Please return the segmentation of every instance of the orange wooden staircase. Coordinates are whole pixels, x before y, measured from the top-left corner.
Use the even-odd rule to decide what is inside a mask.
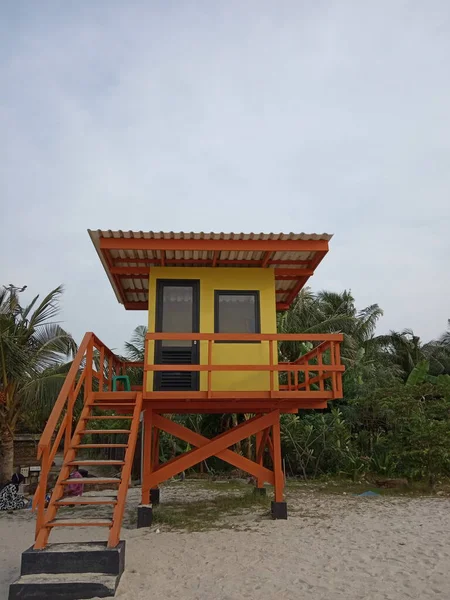
[[[56,527],[103,527],[109,529],[108,547],[113,548],[119,543],[121,527],[139,428],[140,416],[142,408],[142,392],[111,392],[112,377],[123,372],[126,364],[113,355],[93,334],[86,334],[64,384],[40,441],[38,454],[42,463],[39,486],[34,497],[33,506],[37,513],[35,549],[42,549],[46,547],[50,533]],[[54,458],[64,437],[64,460],[47,507],[44,506],[49,472]],[[113,467],[119,472],[113,476],[99,477],[85,477],[75,480],[69,478],[72,465],[82,468]],[[85,484],[84,493],[88,492],[90,486],[105,486],[105,493],[99,496],[85,495],[76,497],[65,494],[68,485],[75,482]],[[120,447],[125,452],[122,460],[83,457],[84,451],[101,450]],[[111,513],[107,517],[96,518],[76,516],[76,512],[87,506],[103,507]],[[102,443],[101,436],[119,434],[126,439],[126,443]],[[81,413],[74,429],[72,417],[76,400],[80,403],[80,392],[83,396]],[[98,422],[105,422],[109,420],[117,420],[124,424],[114,429],[98,429]],[[70,518],[58,517],[69,505],[72,509]],[[99,384],[92,385],[96,378]]]

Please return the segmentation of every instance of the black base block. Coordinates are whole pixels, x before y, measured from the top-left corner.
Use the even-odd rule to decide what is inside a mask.
[[[10,585],[8,600],[76,600],[97,598],[104,598],[114,596],[118,583],[118,577],[111,575],[77,574],[76,576],[69,574],[53,574],[44,576],[38,575],[29,575],[20,577],[17,581]]]
[[[287,519],[287,503],[285,502],[278,502],[272,501],[271,504],[271,510],[272,518],[275,519]]]
[[[160,489],[158,488],[154,488],[150,490],[150,500],[151,504],[156,505],[160,503]]]
[[[150,527],[153,519],[152,508],[150,505],[140,505],[138,507],[137,528]]]
[[[115,548],[107,548],[106,542],[93,542],[49,544],[44,550],[35,550],[31,547],[22,554],[21,569],[21,575],[69,573],[101,573],[115,575],[122,575],[125,565],[125,541],[121,540]]]
[[[253,491],[255,495],[261,496],[265,496],[267,495],[267,491],[265,487],[259,488],[260,487],[255,487]]]
[[[76,600],[110,596],[114,595],[125,565],[125,542],[121,541],[116,548],[107,548],[106,542],[98,542],[55,544],[51,544],[42,550],[27,549],[22,555],[21,577],[9,587],[9,600]]]

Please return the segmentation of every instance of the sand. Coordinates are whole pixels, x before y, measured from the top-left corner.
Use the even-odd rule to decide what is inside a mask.
[[[449,599],[450,593],[450,499],[435,497],[410,498],[406,497],[384,497],[364,498],[347,495],[326,495],[294,488],[288,492],[289,516],[288,521],[271,521],[260,508],[226,519],[226,529],[191,533],[169,531],[165,528],[142,530],[124,528],[122,537],[127,540],[126,569],[115,597],[119,600],[141,600],[155,598],[179,598],[183,600],[293,599],[324,600],[364,600]],[[7,599],[8,585],[18,576],[21,552],[32,544],[34,528],[34,516],[27,510],[10,515],[0,512],[0,600]],[[198,490],[190,482],[162,490],[162,498],[190,499],[221,492]],[[93,539],[92,532],[66,528],[53,537],[53,541],[104,539],[104,532],[99,532]],[[130,506],[138,503],[138,490],[130,490]]]

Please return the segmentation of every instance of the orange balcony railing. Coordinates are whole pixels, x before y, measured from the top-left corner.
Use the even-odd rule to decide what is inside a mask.
[[[199,333],[165,333],[158,332],[146,334],[146,360],[144,376],[144,400],[161,399],[165,397],[205,398],[276,398],[295,399],[320,397],[324,399],[333,399],[342,398],[342,377],[345,367],[341,364],[340,345],[343,340],[343,334],[233,334]],[[222,342],[259,342],[267,346],[267,361],[262,364],[218,364],[213,362],[213,345]],[[185,342],[189,341],[202,343],[200,354],[200,364],[153,364],[153,356],[149,356],[149,344],[159,341]],[[149,391],[147,383],[148,373],[165,372],[207,372],[206,385],[203,383],[201,391],[174,392],[164,391]],[[257,392],[237,390],[218,392],[214,390],[212,374],[216,372],[227,372],[231,373],[240,371],[269,373],[269,382],[266,392]],[[309,342],[315,347],[292,362],[278,361],[278,344],[282,342],[302,343]]]

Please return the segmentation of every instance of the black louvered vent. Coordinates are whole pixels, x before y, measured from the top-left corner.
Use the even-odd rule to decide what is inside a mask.
[[[166,372],[160,372],[160,391],[176,391],[191,390],[193,373],[188,371],[170,371]],[[192,349],[189,347],[185,348],[163,347],[161,350],[161,364],[192,364]]]

